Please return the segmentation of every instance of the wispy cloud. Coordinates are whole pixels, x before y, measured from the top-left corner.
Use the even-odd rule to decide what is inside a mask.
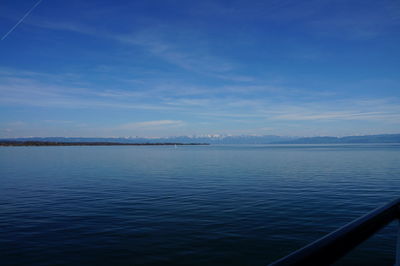
[[[364,121],[374,121],[378,120],[395,122],[399,122],[400,112],[400,99],[395,97],[389,98],[366,98],[347,100],[341,98],[315,94],[312,98],[302,96],[302,92],[292,89],[286,89],[267,85],[247,86],[220,86],[186,87],[181,84],[171,84],[167,86],[155,83],[148,85],[146,89],[105,89],[54,85],[40,80],[46,74],[31,74],[27,76],[21,76],[16,73],[12,74],[12,70],[2,69],[7,75],[0,78],[0,103],[4,105],[19,106],[17,105],[47,107],[61,109],[92,108],[122,110],[140,110],[146,112],[162,112],[173,117],[179,117],[183,115],[202,120],[229,119],[247,119],[254,122],[262,120],[274,122],[279,121],[347,121],[351,120]],[[142,127],[156,125],[178,125],[180,120],[156,120],[148,122],[140,122],[129,126]]]
[[[338,120],[374,120],[391,119],[395,119],[400,122],[400,113],[380,112],[357,112],[355,109],[353,112],[349,111],[345,112],[321,112],[293,113],[280,115],[273,117],[273,119],[282,120],[289,120],[293,121],[295,120],[299,121],[306,120],[327,121]]]
[[[177,120],[155,120],[153,121],[147,121],[130,123],[126,123],[119,126],[118,128],[123,129],[141,129],[145,128],[164,127],[169,127],[174,126],[174,127],[183,125],[184,124],[183,121]]]
[[[165,26],[161,27],[151,27],[129,33],[111,33],[107,31],[81,24],[68,22],[59,22],[39,21],[29,22],[35,26],[48,29],[67,31],[103,38],[115,41],[125,45],[133,45],[141,48],[150,55],[155,56],[162,60],[185,70],[225,80],[248,82],[254,81],[255,77],[237,74],[235,71],[237,64],[225,58],[209,53],[207,47],[202,47],[201,41],[197,40],[194,33],[189,31],[184,33],[185,41],[180,43],[176,40],[170,40],[171,35],[176,35],[176,29],[171,29]]]
[[[231,74],[238,65],[229,60],[209,53],[207,49],[201,48],[201,44],[196,42],[196,38],[193,37],[193,40],[183,43],[175,42],[164,36],[174,34],[174,30],[163,27],[162,29],[152,28],[129,34],[114,35],[110,34],[106,35],[108,38],[116,40],[122,43],[135,45],[141,47],[153,55],[158,57],[163,60],[186,70],[215,77],[216,78],[238,81],[254,81],[253,77],[244,76]],[[189,39],[192,33],[191,32],[187,32],[185,37]],[[193,47],[194,45],[198,47]]]
[[[126,96],[121,98],[115,97],[110,97],[111,94],[120,95],[120,91],[112,92],[104,92],[86,88],[54,85],[39,81],[35,79],[14,77],[0,78],[0,103],[4,105],[16,105],[37,106],[59,108],[108,108],[154,110],[160,110],[173,109],[173,107],[166,105],[162,106],[158,103],[144,102],[134,97],[126,99]]]

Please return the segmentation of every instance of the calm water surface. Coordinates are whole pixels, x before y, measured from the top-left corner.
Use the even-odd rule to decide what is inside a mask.
[[[213,145],[209,146],[171,146],[49,147],[0,147],[0,265],[260,265],[264,265],[316,239],[379,206],[400,196],[400,145],[252,145]],[[392,224],[340,261],[337,265],[390,265],[394,263],[396,224]]]

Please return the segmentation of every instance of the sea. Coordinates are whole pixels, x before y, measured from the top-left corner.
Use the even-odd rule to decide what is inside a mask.
[[[0,265],[236,265],[266,265],[389,202],[400,197],[400,144],[348,144],[344,145],[215,145],[191,146],[90,146],[0,147]],[[397,239],[399,224],[395,221],[342,258],[334,265],[394,265]]]

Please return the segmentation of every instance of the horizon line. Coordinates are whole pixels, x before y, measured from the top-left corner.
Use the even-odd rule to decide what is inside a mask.
[[[89,139],[93,138],[100,139],[157,139],[180,138],[182,137],[195,138],[207,138],[230,137],[274,137],[297,138],[306,138],[329,137],[339,138],[352,137],[374,136],[383,135],[400,135],[400,132],[396,133],[388,133],[366,134],[344,135],[343,136],[325,135],[303,136],[274,135],[274,134],[267,135],[247,134],[236,135],[230,134],[213,134],[191,135],[179,135],[159,137],[149,136],[104,136],[100,137],[96,136],[87,137],[79,136],[29,136],[7,137],[0,137],[0,139],[10,139],[33,138],[76,138]]]

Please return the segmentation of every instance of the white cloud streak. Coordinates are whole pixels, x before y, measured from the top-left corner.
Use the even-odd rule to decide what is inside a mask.
[[[19,21],[1,38],[1,41],[5,40],[9,34],[11,34],[24,20],[42,1],[43,0],[39,0],[29,9]]]

